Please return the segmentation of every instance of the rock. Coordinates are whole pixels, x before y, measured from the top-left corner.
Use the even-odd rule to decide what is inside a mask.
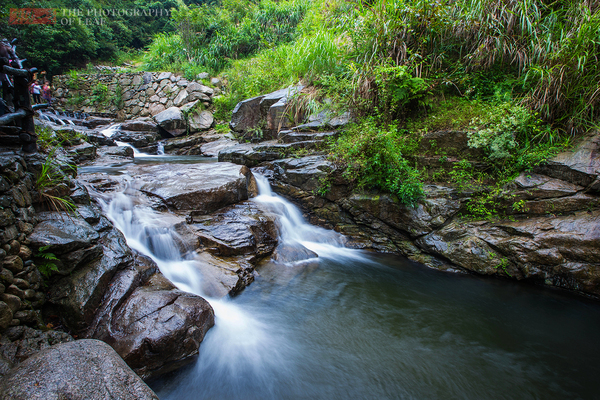
[[[35,228],[34,231],[29,237],[32,247],[37,248],[45,246],[51,246],[46,250],[57,255],[89,247],[99,239],[99,234],[84,220],[77,218],[64,217],[63,214],[55,212],[48,212],[38,214],[41,221]]]
[[[442,256],[460,267],[482,274],[509,274],[516,279],[530,279],[543,282],[550,281],[553,285],[594,295],[600,295],[600,255],[597,251],[600,245],[600,210],[589,212],[580,212],[570,215],[550,218],[540,217],[511,222],[486,223],[482,222],[467,223],[455,221],[417,240],[417,245],[429,251]]]
[[[150,115],[155,116],[160,113],[164,111],[165,111],[165,107],[163,104],[156,102],[150,105],[148,110],[150,114]]]
[[[201,253],[195,256],[196,263],[195,265],[203,278],[200,283],[202,292],[212,298],[220,298],[229,295],[233,295],[239,292],[252,282],[254,278],[252,274],[253,268],[250,264],[241,259],[236,260],[232,259],[224,260],[205,252]]]
[[[184,116],[180,109],[176,107],[171,107],[166,110],[161,112],[154,116],[154,119],[159,126],[171,135],[176,137],[185,134],[187,131],[187,124]]]
[[[600,159],[597,155],[600,150],[600,134],[595,132],[584,138],[571,150],[560,153],[543,164],[536,167],[536,172],[558,179],[582,186],[586,187],[594,183],[598,178],[598,171],[600,171]]]
[[[0,281],[3,285],[8,286],[12,284],[14,279],[12,272],[11,272],[7,269],[0,268]]]
[[[173,104],[178,107],[181,106],[186,103],[188,97],[188,93],[186,89],[184,89],[180,91],[173,101]]]
[[[242,101],[237,104],[233,111],[231,121],[229,126],[232,131],[243,133],[257,126],[261,118],[260,103],[264,96],[259,96]]]
[[[199,346],[209,328],[214,325],[214,313],[208,302],[198,296],[178,290],[160,274],[152,276],[146,285],[136,288],[125,300],[121,300],[116,308],[112,310],[110,318],[105,318],[106,325],[97,326],[94,336],[110,344],[143,379],[170,371],[192,361],[192,357],[198,353]],[[131,276],[125,275],[121,279],[129,280]]]
[[[204,94],[208,96],[212,96],[214,92],[215,91],[211,88],[207,86],[200,84],[196,82],[191,82],[187,87],[187,91],[191,93],[194,92],[199,92]]]
[[[210,76],[208,72],[204,72],[197,74],[196,78],[200,80],[204,79],[208,79]]]
[[[302,85],[278,90],[268,94],[259,96],[239,102],[233,110],[230,127],[234,132],[246,133],[251,130],[258,128],[261,121],[266,122],[268,112],[270,107],[281,100],[288,98],[302,89]],[[272,125],[277,124],[274,121]]]
[[[199,113],[192,115],[189,122],[190,132],[193,133],[210,129],[214,124],[214,120],[213,116],[211,112],[206,110]]]
[[[108,125],[114,122],[113,118],[91,117],[81,122],[83,123],[80,124],[86,127],[93,129],[102,126]]]
[[[210,81],[211,85],[218,87],[222,86],[221,85],[221,80],[219,78],[213,77]]]
[[[204,213],[208,213],[231,204],[248,199],[248,185],[252,173],[245,167],[227,163],[209,163],[204,164],[135,165],[129,168],[130,172],[135,176],[139,183],[141,190],[163,199],[168,206],[178,210],[193,210]]]
[[[144,132],[136,131],[124,131],[120,130],[115,133],[112,138],[118,141],[129,143],[133,146],[137,148],[141,148],[150,146],[156,144],[156,142],[163,138],[157,132],[153,131]],[[114,152],[118,150],[113,150],[112,154],[116,154]]]
[[[150,120],[136,119],[137,120],[125,121],[120,125],[119,130],[127,131],[142,132],[151,132],[158,133],[158,128],[157,124]]]
[[[96,146],[86,142],[75,146],[69,147],[67,151],[69,156],[70,156],[76,164],[81,163],[85,161],[89,161],[94,160],[97,156],[96,150]]]
[[[21,299],[17,296],[5,293],[4,293],[0,295],[0,300],[9,306],[13,314],[19,310],[21,308],[22,304]]]
[[[60,310],[60,315],[66,325],[76,332],[82,330],[91,323],[95,311],[100,304],[109,283],[117,271],[124,268],[133,262],[133,257],[124,237],[120,232],[113,228],[103,234],[98,242],[102,247],[102,257],[91,261],[75,270],[68,276],[61,279],[50,287],[50,302]]]
[[[19,278],[15,278],[13,282],[14,285],[23,290],[25,290],[29,288],[29,284],[28,282],[24,280]]]
[[[0,301],[0,330],[3,330],[7,328],[10,324],[13,318],[13,312],[9,306],[9,305],[4,302]]]
[[[13,285],[8,286],[5,290],[5,294],[8,294],[13,295],[18,297],[22,300],[25,298],[24,291],[13,284]]]
[[[316,253],[297,243],[292,244],[288,243],[283,243],[278,246],[274,253],[273,260],[280,263],[295,263],[312,259],[319,257]]]
[[[2,267],[10,271],[14,274],[21,272],[23,269],[23,263],[22,259],[18,256],[17,255],[13,255],[11,256],[7,256],[2,262]],[[18,251],[20,249],[17,249],[17,253]]]
[[[221,139],[204,144],[201,147],[201,151],[202,155],[209,157],[218,157],[219,152],[228,148],[238,145],[238,142],[228,138],[223,137]]]
[[[562,197],[573,195],[580,191],[584,190],[584,187],[560,180],[551,178],[547,176],[533,173],[522,172],[514,181],[515,184],[519,190],[515,191],[516,199],[540,199]]]
[[[202,247],[215,255],[226,256],[253,254],[259,257],[263,257],[271,253],[277,243],[278,235],[274,220],[261,211],[253,202],[247,201],[228,208],[207,218],[194,223],[189,226],[199,238]]]
[[[168,80],[172,77],[173,74],[170,72],[162,72],[158,75],[157,80],[157,81]]]
[[[253,167],[267,161],[271,161],[283,158],[292,150],[304,148],[308,150],[316,147],[317,142],[300,142],[280,144],[275,141],[268,141],[260,143],[244,143],[221,150],[218,155],[219,162],[231,162],[249,167]]]
[[[125,363],[109,345],[97,340],[86,339],[67,343],[57,344],[30,357],[8,373],[0,384],[0,400],[65,399],[118,399],[122,400],[133,399],[159,399],[154,393]]]
[[[282,129],[288,128],[294,125],[293,120],[287,112],[289,111],[287,105],[287,98],[282,98],[268,109],[266,123],[266,129],[269,133],[268,138],[270,139],[274,139],[277,137],[277,133]]]

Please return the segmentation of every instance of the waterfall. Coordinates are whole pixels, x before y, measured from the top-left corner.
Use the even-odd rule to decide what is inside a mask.
[[[205,295],[201,288],[202,277],[198,266],[201,261],[193,258],[194,251],[182,255],[182,246],[178,235],[171,226],[173,220],[169,213],[159,213],[141,202],[140,198],[132,196],[133,189],[129,188],[125,192],[116,194],[110,201],[99,200],[106,215],[124,235],[130,247],[154,260],[163,274],[179,289],[202,296],[211,304],[215,313],[215,325],[207,334],[201,347],[198,361],[193,372],[194,375],[208,375],[219,377],[211,381],[216,385],[227,384],[239,394],[249,385],[236,375],[240,371],[244,371],[244,377],[249,373],[255,378],[254,384],[264,387],[270,385],[271,377],[289,370],[288,362],[291,346],[284,334],[280,333],[274,325],[268,322],[270,317],[255,310],[249,310],[234,304],[230,298],[215,299]],[[226,376],[231,382],[221,382]]]
[[[315,253],[320,257],[346,257],[363,259],[364,257],[361,252],[344,247],[345,241],[344,236],[334,231],[321,228],[310,224],[306,222],[298,208],[288,201],[272,192],[270,185],[266,177],[256,174],[254,174],[260,194],[252,200],[263,206],[269,211],[276,216],[279,227],[280,239],[280,246],[285,245],[293,247],[303,247]]]
[[[164,142],[158,142],[157,145],[157,155],[165,155],[164,150]]]

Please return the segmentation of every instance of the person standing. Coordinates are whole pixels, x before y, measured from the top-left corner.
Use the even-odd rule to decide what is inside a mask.
[[[51,105],[51,89],[49,85],[49,81],[45,81],[44,85],[42,88],[42,98],[47,102],[50,107]]]
[[[32,93],[33,101],[35,104],[39,104],[42,102],[40,97],[42,90],[41,86],[39,84],[39,80],[38,82],[37,80],[33,82],[32,87]]]

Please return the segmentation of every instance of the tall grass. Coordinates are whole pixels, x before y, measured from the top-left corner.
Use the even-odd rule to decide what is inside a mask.
[[[373,78],[373,70],[376,66],[389,61],[409,67],[413,76],[431,79],[432,86],[444,83],[460,90],[466,90],[463,84],[466,76],[473,71],[488,70],[500,66],[519,78],[525,94],[521,99],[527,106],[536,111],[547,121],[570,132],[576,132],[598,118],[600,95],[598,84],[600,77],[598,58],[600,47],[600,1],[577,1],[545,2],[538,0],[441,0],[434,2],[422,0],[379,0],[366,2],[359,0],[354,3],[355,26],[348,30],[348,35],[352,41],[353,57],[356,63],[355,78],[358,95],[363,95],[377,89],[377,84]]]

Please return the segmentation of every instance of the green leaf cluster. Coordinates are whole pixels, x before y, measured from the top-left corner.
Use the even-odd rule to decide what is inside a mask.
[[[396,195],[401,203],[414,207],[424,195],[423,188],[419,171],[402,155],[406,152],[410,152],[414,146],[410,137],[393,126],[384,127],[379,125],[374,118],[368,118],[361,123],[349,127],[332,147],[332,155],[334,160],[345,168],[344,177],[356,183],[358,187],[385,191]]]

